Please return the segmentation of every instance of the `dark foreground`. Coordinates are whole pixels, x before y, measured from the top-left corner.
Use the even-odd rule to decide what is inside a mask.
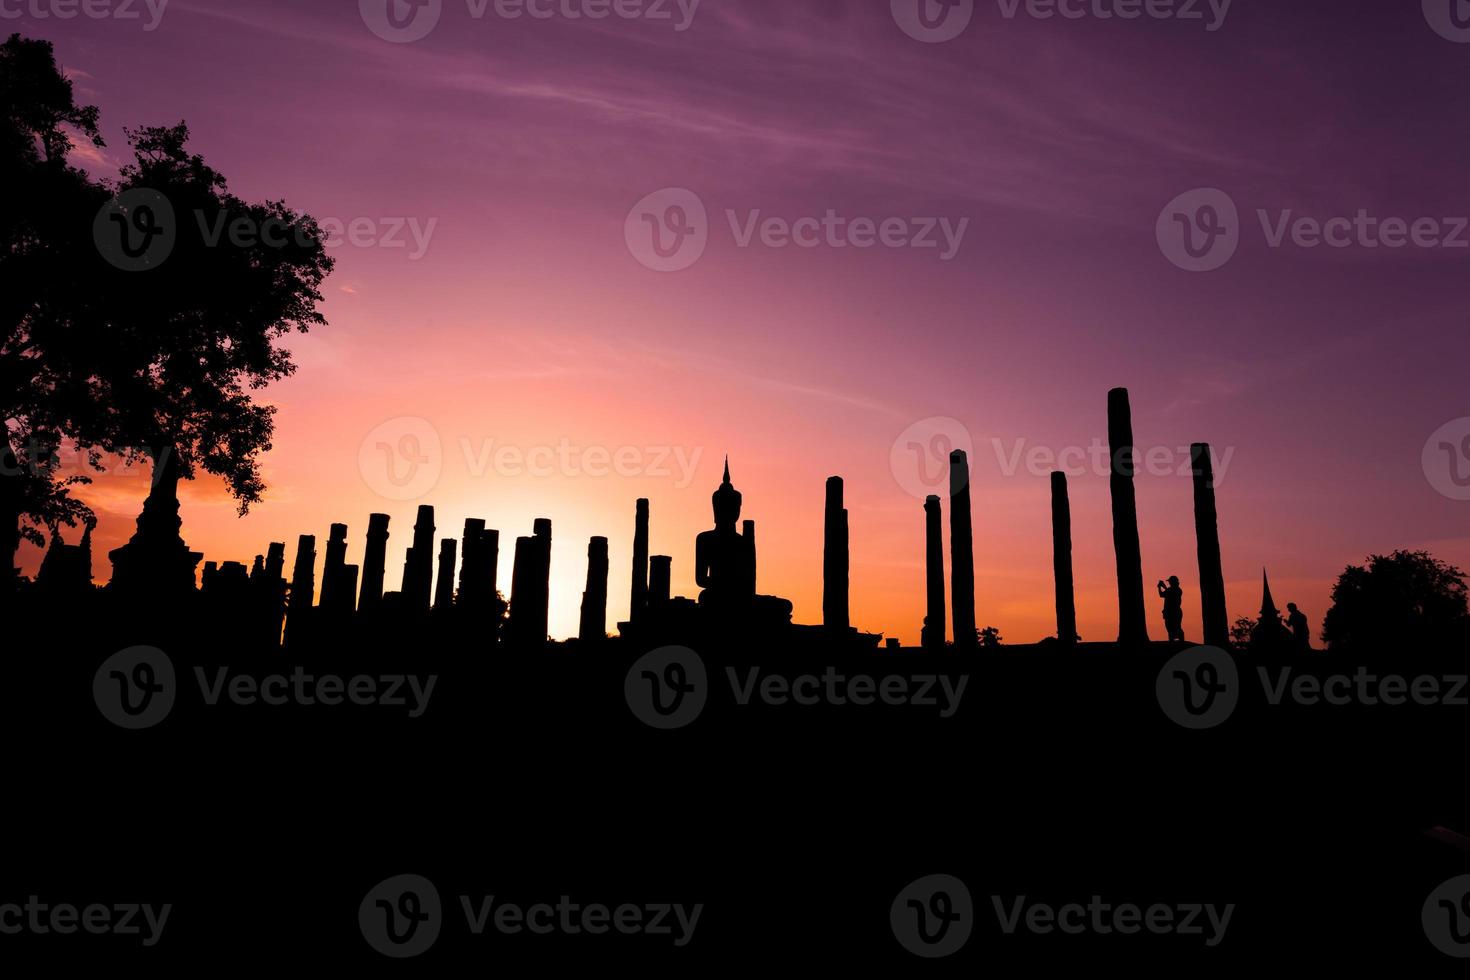
[[[1360,661],[1317,654],[1262,665],[1238,653],[1235,709],[1192,730],[1170,720],[1159,672],[1181,648],[1017,647],[970,653],[759,648],[698,650],[702,686],[687,656],[635,663],[647,650],[626,645],[470,652],[386,637],[352,652],[264,653],[152,635],[174,671],[172,703],[161,716],[118,714],[122,681],[149,680],[114,642],[88,642],[92,625],[60,618],[8,650],[4,704],[9,842],[0,892],[4,947],[12,961],[326,969],[526,969],[534,965],[650,966],[660,971],[765,967],[813,972],[859,964],[880,970],[949,971],[1164,963],[1194,969],[1396,963],[1421,971],[1462,969],[1430,936],[1470,954],[1470,903],[1426,901],[1444,881],[1470,872],[1470,853],[1439,827],[1470,833],[1464,762],[1466,704],[1413,704],[1412,677],[1435,677],[1438,701],[1470,698],[1453,680],[1470,666],[1450,654],[1387,650],[1370,669],[1405,676],[1409,704],[1364,704],[1367,681],[1353,682],[1348,704],[1270,703],[1259,677],[1353,675]],[[669,710],[672,683],[691,688],[668,716],[651,707],[653,677]],[[818,703],[780,702],[785,683]]]

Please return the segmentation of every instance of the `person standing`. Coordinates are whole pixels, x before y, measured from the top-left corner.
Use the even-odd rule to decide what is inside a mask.
[[[1164,601],[1163,614],[1168,640],[1172,642],[1184,642],[1185,638],[1182,626],[1182,590],[1177,576],[1169,576],[1167,586],[1162,580],[1157,583],[1159,595]]]

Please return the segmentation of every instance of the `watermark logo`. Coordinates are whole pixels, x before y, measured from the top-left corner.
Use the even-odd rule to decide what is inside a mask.
[[[1470,875],[1460,875],[1446,881],[1433,890],[1424,902],[1421,913],[1421,920],[1427,938],[1440,952],[1455,958],[1470,958]]]
[[[164,720],[172,709],[177,693],[174,669],[170,658],[160,649],[149,646],[135,646],[120,651],[107,658],[98,669],[93,680],[93,697],[99,710],[106,719],[121,728],[132,730],[149,728]]]
[[[1470,43],[1470,4],[1463,0],[1422,0],[1423,14],[1430,27],[1443,38],[1456,43]]]
[[[894,900],[890,909],[890,923],[897,941],[909,952],[924,958],[938,958],[952,955],[966,944],[974,927],[974,910],[970,894],[963,882],[953,876],[940,874],[917,879],[902,890]]]
[[[444,457],[440,435],[432,423],[423,418],[406,416],[387,420],[369,432],[360,445],[358,459],[360,472],[367,486],[384,499],[397,501],[417,500],[428,494],[437,484],[442,474]]]
[[[1156,694],[1162,710],[1173,722],[1187,729],[1198,730],[1216,727],[1228,719],[1234,711],[1240,696],[1240,683],[1238,670],[1232,657],[1225,650],[1210,646],[1194,646],[1173,656],[1161,669],[1156,681]]]
[[[95,245],[104,259],[115,267],[127,272],[146,271],[159,267],[171,255],[178,237],[178,229],[173,208],[167,197],[159,191],[145,188],[133,188],[118,195],[102,207],[94,220],[93,233]]]
[[[416,956],[428,950],[437,939],[443,924],[442,908],[437,888],[427,879],[419,875],[405,874],[388,878],[373,887],[359,905],[358,920],[364,938],[375,951],[394,958],[406,958]]]
[[[702,712],[708,697],[709,687],[705,665],[697,653],[683,646],[666,646],[643,655],[631,667],[625,679],[624,692],[627,703],[634,716],[652,728],[666,730],[682,728],[695,720]]]
[[[1237,208],[1230,196],[1217,188],[1197,188],[1177,196],[1161,211],[1156,223],[1156,239],[1162,254],[1176,267],[1193,272],[1213,271],[1225,265],[1235,254],[1240,240],[1240,228]]]
[[[974,15],[975,0],[890,0],[891,12],[895,22],[904,33],[915,40],[926,43],[942,43],[956,38],[966,30]]]
[[[674,272],[689,268],[702,257],[709,239],[709,223],[705,205],[698,195],[686,188],[666,188],[645,196],[628,213],[625,223],[625,241],[630,252],[636,260],[649,269],[660,272]]]
[[[1470,500],[1470,417],[1461,417],[1445,423],[1434,432],[1425,443],[1421,456],[1421,465],[1426,478],[1433,489],[1447,498],[1461,501]]]
[[[359,10],[363,21],[370,31],[383,40],[398,44],[415,42],[424,38],[436,27],[442,15],[442,0],[359,0]]]
[[[899,486],[907,493],[921,501],[932,494],[947,499],[951,493],[950,478],[951,454],[955,451],[964,451],[968,460],[974,460],[973,440],[964,423],[949,417],[930,417],[913,423],[897,436],[890,449],[890,469]],[[967,476],[955,490],[962,489],[968,480]]]

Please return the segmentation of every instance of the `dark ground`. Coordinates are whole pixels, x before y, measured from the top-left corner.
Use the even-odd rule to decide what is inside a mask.
[[[126,731],[103,718],[91,686],[102,660],[149,631],[121,629],[94,643],[86,620],[36,616],[47,625],[8,651],[4,705],[9,839],[0,902],[173,904],[159,943],[146,949],[137,935],[6,935],[7,957],[138,965],[450,970],[568,964],[689,970],[765,967],[814,972],[850,964],[910,972],[1150,964],[1201,970],[1395,964],[1419,972],[1464,969],[1430,945],[1419,917],[1427,895],[1445,879],[1470,872],[1470,853],[1424,836],[1437,824],[1470,833],[1463,758],[1467,706],[1268,706],[1245,653],[1239,707],[1217,728],[1187,731],[1164,715],[1155,686],[1162,665],[1179,648],[1013,647],[968,653],[762,649],[699,651],[710,675],[708,705],[686,728],[656,731],[633,715],[623,683],[641,649],[615,644],[527,653],[471,652],[383,637],[371,653],[254,654],[217,643],[160,640],[177,672],[178,697],[166,719],[146,730]],[[427,711],[372,705],[205,705],[192,668],[222,664],[255,676],[289,670],[298,659],[313,673],[438,675]],[[677,948],[671,936],[470,934],[458,896],[510,902],[704,903],[692,941]],[[764,671],[969,677],[958,712],[911,705],[736,705],[724,665],[760,664]],[[1029,901],[1235,904],[1223,942],[1207,947],[1206,936],[1003,933],[991,901]],[[439,939],[421,957],[395,962],[373,951],[358,924],[358,906],[379,881],[402,873],[428,877],[444,901]],[[973,935],[952,957],[925,961],[903,949],[889,923],[890,904],[909,882],[934,873],[957,876],[973,896]],[[1389,651],[1374,664],[1405,675],[1470,673],[1462,656]],[[1353,672],[1355,661],[1317,653],[1291,661],[1298,673]]]

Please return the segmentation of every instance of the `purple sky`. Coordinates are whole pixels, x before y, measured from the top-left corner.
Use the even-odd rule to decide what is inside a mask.
[[[354,2],[171,0],[154,29],[140,0],[138,20],[19,16],[0,27],[53,40],[84,101],[100,105],[109,144],[97,172],[125,156],[121,126],[189,121],[197,148],[247,198],[281,198],[320,217],[412,220],[428,237],[418,249],[343,244],[328,290],[329,327],[295,344],[302,372],[270,393],[282,410],[269,501],[243,521],[203,490],[185,506],[186,537],[211,558],[247,560],[265,544],[346,519],[358,534],[370,509],[394,512],[401,549],[414,502],[378,500],[354,461],[367,431],[404,415],[429,419],[445,441],[444,475],[424,501],[441,504],[441,534],[473,512],[522,535],[540,514],[558,519],[553,634],[573,627],[587,533],[613,539],[613,618],[622,613],[633,497],[654,497],[655,547],[675,556],[675,590],[689,593],[693,549],[725,451],[762,533],[762,590],[793,596],[806,622],[819,612],[821,480],[831,472],[849,477],[857,625],[916,641],[922,606],[922,512],[889,458],[898,433],[935,416],[960,420],[974,445],[979,617],[1019,642],[1051,632],[1045,472],[1006,474],[993,442],[1059,451],[1104,437],[1106,389],[1131,388],[1138,445],[1176,448],[1202,440],[1231,455],[1221,481],[1220,508],[1231,616],[1256,610],[1261,565],[1270,565],[1278,603],[1295,598],[1318,624],[1337,571],[1370,552],[1417,546],[1470,566],[1467,504],[1437,492],[1420,459],[1431,432],[1470,413],[1465,381],[1470,198],[1470,48],[1431,29],[1437,4],[1235,0],[1222,20],[1201,0],[1198,19],[1098,17],[1128,0],[1074,4],[1086,17],[1038,19],[1025,6],[978,1],[966,31],[942,44],[906,36],[887,3],[702,0],[687,25],[673,0],[670,19],[505,18],[449,0],[426,38],[398,45],[373,35]],[[692,486],[666,478],[474,477],[457,447],[472,443],[671,446],[702,453]],[[822,217],[830,208],[844,218],[969,221],[949,261],[936,249],[741,246],[727,216]],[[623,223],[639,199],[666,188],[689,188],[708,210],[708,248],[687,270],[655,273],[629,253]],[[1219,188],[1238,208],[1238,251],[1214,272],[1184,272],[1162,252],[1154,230],[1166,203],[1196,188]],[[1186,629],[1199,634],[1188,479],[1159,475],[1139,480],[1146,579],[1177,572],[1186,582]],[[1090,640],[1115,634],[1105,476],[1073,477],[1081,632]],[[1270,244],[1257,209],[1273,228],[1284,218],[1434,219],[1433,234],[1460,247]],[[125,495],[101,500],[104,541],[125,536],[136,503]]]

